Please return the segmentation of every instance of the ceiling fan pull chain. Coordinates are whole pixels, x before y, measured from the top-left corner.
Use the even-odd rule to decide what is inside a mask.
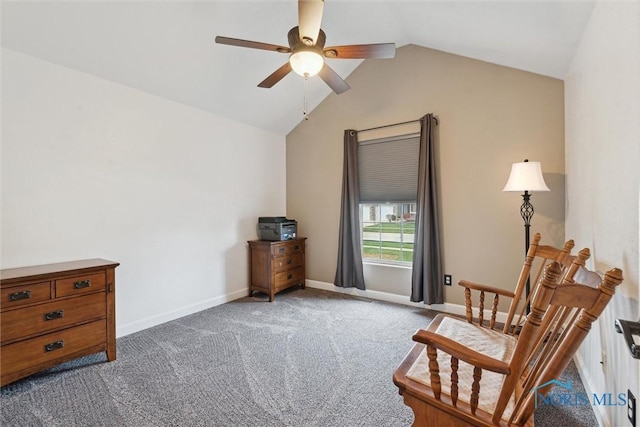
[[[309,119],[307,113],[307,105],[308,107],[307,100],[307,85],[308,77],[306,74],[304,77],[303,100],[303,111],[304,119],[307,120]]]

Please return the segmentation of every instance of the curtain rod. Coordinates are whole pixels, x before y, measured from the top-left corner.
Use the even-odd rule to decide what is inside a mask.
[[[420,121],[422,119],[415,119],[417,120],[412,120],[398,123],[380,126],[356,131],[358,133],[374,130],[402,125]],[[434,121],[435,120],[437,126],[439,123],[437,117],[433,116]]]

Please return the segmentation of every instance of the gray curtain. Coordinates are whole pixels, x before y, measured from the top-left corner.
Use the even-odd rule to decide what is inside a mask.
[[[343,180],[338,252],[337,268],[334,283],[338,287],[354,287],[363,290],[365,289],[360,241],[358,160],[357,155],[358,149],[357,132],[353,130],[344,130],[344,147]]]
[[[443,293],[444,295],[439,230],[438,225],[437,184],[434,132],[434,125],[435,119],[431,113],[420,119],[421,127],[419,157],[419,169],[414,248],[413,260],[411,301],[417,302],[422,301],[426,304],[438,304],[444,302]]]

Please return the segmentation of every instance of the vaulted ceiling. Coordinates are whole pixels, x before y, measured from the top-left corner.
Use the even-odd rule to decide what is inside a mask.
[[[279,134],[286,135],[302,120],[303,95],[306,91],[310,111],[328,96],[337,96],[317,77],[310,78],[305,92],[303,78],[291,73],[271,89],[257,88],[257,84],[288,60],[285,54],[214,44],[214,38],[218,35],[285,45],[288,30],[297,25],[297,0],[265,1],[115,1],[62,2],[2,1],[2,46],[7,48]],[[327,33],[327,46],[333,45],[395,42],[398,47],[413,44],[557,78],[564,78],[593,7],[593,1],[530,1],[520,0],[498,1],[404,1],[400,0],[366,1],[326,0],[322,28]],[[348,76],[363,60],[327,60],[348,83]]]

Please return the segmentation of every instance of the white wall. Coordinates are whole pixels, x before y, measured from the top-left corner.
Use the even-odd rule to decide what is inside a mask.
[[[626,393],[628,388],[640,399],[640,361],[631,357],[622,337],[614,331],[614,322],[616,318],[638,321],[640,317],[640,289],[638,277],[639,253],[640,87],[640,36],[639,32],[640,10],[637,2],[603,2],[596,5],[565,81],[566,153],[567,193],[566,236],[575,239],[577,247],[589,246],[592,250],[591,266],[603,272],[615,266],[623,269],[624,281],[600,319],[593,327],[577,356],[587,384],[594,393]],[[629,426],[624,406],[598,406],[604,425]],[[639,418],[640,410],[635,409]]]
[[[98,257],[122,263],[116,271],[117,291],[117,332],[120,336],[246,295],[247,289],[247,240],[255,238],[258,215],[285,215],[285,138],[158,97],[12,51],[2,49],[2,244],[1,263],[3,268]]]

